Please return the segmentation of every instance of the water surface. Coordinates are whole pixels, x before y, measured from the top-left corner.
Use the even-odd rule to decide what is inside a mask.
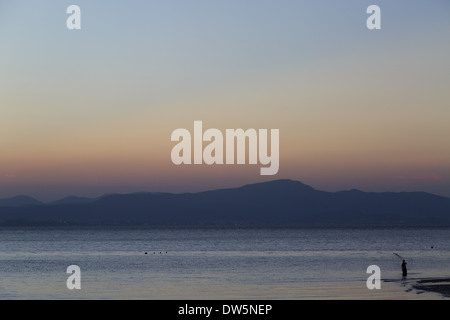
[[[400,228],[374,229],[326,228],[222,229],[218,228],[194,229],[173,228],[161,229],[138,227],[53,227],[17,228],[0,228],[0,269],[2,273],[0,284],[0,299],[442,299],[439,295],[411,289],[410,284],[413,279],[450,276],[450,228]],[[366,285],[368,265],[379,265],[383,280],[381,290],[369,290]],[[74,264],[81,268],[81,290],[70,290],[66,287],[67,267]],[[407,259],[409,272],[407,279],[401,277],[401,260],[392,253],[397,253]]]

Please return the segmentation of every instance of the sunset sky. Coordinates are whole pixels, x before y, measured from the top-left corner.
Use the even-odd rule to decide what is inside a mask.
[[[332,191],[356,188],[365,191],[426,191],[450,197],[450,6],[449,0],[397,1],[201,0],[146,1],[136,0],[88,1],[48,1],[0,0],[0,199],[23,193],[48,202],[68,195],[95,196],[113,192],[158,191],[181,192],[206,190],[284,178],[299,180],[318,189]],[[280,169],[276,176],[259,175],[260,165],[173,165],[170,156],[174,143],[169,139],[176,128],[186,128],[192,132],[194,120],[202,120],[204,128],[280,129]],[[381,30],[366,29],[367,7],[373,3],[381,7]],[[71,3],[81,7],[81,30],[68,30],[66,9]]]

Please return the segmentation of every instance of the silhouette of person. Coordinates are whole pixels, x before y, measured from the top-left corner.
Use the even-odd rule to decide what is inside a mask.
[[[407,276],[407,271],[406,264],[407,264],[404,259],[401,266],[402,270],[403,276]]]

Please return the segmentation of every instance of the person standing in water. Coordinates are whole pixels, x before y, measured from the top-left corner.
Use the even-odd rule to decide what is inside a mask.
[[[404,277],[407,276],[407,271],[406,264],[407,264],[405,260],[403,260],[401,267],[402,268],[402,272]]]

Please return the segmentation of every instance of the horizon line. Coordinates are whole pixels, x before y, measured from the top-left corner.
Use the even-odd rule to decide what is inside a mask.
[[[210,192],[222,190],[239,189],[248,186],[272,183],[277,182],[283,181],[287,181],[291,182],[298,183],[311,188],[317,191],[332,193],[346,192],[355,191],[365,193],[378,193],[376,194],[389,193],[397,194],[404,193],[423,193],[445,198],[450,199],[450,197],[443,195],[438,194],[425,191],[366,191],[356,188],[346,189],[335,191],[326,191],[314,188],[313,186],[306,184],[301,181],[287,178],[283,178],[279,179],[275,179],[266,181],[242,184],[238,186],[232,187],[215,188],[192,192],[177,192],[155,191],[147,191],[139,190],[141,191],[123,192],[115,192],[105,193],[98,196],[88,197],[90,196],[81,196],[73,194],[69,194],[55,200],[48,201],[44,201],[37,199],[37,197],[26,195],[28,194],[17,194],[17,195],[4,198],[0,198],[0,200],[7,200],[16,198],[21,197],[25,197],[30,198],[43,204],[51,204],[71,197],[78,198],[83,198],[91,200],[96,200],[106,196],[121,195],[146,194],[171,194],[175,195],[188,194],[196,194],[206,192]]]

